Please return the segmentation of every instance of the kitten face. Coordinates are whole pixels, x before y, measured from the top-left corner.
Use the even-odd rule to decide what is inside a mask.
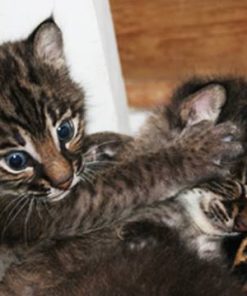
[[[48,204],[65,199],[81,180],[90,184],[97,170],[101,170],[105,167],[107,160],[111,160],[125,138],[115,134],[101,134],[90,137],[85,135],[84,101],[84,93],[69,77],[64,57],[61,32],[53,21],[49,20],[43,23],[24,41],[4,44],[0,46],[0,154],[0,235],[2,241],[32,241],[41,236],[43,230],[59,216],[51,215],[49,208],[57,208],[56,204],[50,205]],[[66,207],[66,202],[58,205]],[[71,194],[70,198],[76,197]]]
[[[221,182],[213,182],[201,185],[202,186],[191,190],[188,190],[180,194],[177,198],[183,204],[186,211],[191,217],[194,223],[202,233],[209,236],[224,236],[231,235],[237,232],[236,226],[236,222],[242,214],[246,203],[245,189],[238,182],[230,180],[226,180]]]
[[[179,88],[174,95],[172,99],[173,105],[173,109],[177,108],[185,98],[203,89],[208,86],[213,84],[223,88],[227,99],[221,109],[221,111],[217,119],[218,124],[219,123],[227,121],[231,121],[237,124],[241,128],[242,132],[242,141],[246,147],[247,141],[247,84],[245,78],[227,76],[229,77],[198,77],[190,80]],[[232,167],[232,172],[233,176],[238,178],[244,182],[245,182],[246,168],[246,159],[240,163],[236,163],[236,166]]]
[[[38,194],[52,201],[63,198],[78,181],[80,173],[83,168],[83,163],[80,151],[83,143],[85,129],[84,116],[84,95],[77,85],[71,81],[68,75],[64,59],[61,32],[53,22],[49,21],[40,25],[27,40],[15,43],[8,43],[0,47],[0,80],[1,84],[0,95],[0,179],[3,188],[14,191],[19,195]]]

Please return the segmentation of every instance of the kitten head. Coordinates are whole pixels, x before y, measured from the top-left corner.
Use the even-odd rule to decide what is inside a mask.
[[[51,200],[62,198],[79,180],[78,176],[82,169],[82,161],[80,153],[85,131],[84,108],[84,93],[70,78],[66,66],[63,48],[63,42],[61,32],[55,23],[51,19],[42,23],[25,41],[4,44],[0,48],[0,80],[1,84],[0,95],[0,179],[3,187],[18,191],[18,194],[41,194]]]
[[[216,123],[224,105],[226,101],[226,93],[225,89],[220,84],[211,83],[194,92],[184,94],[182,100],[177,100],[176,93],[166,111],[169,119],[170,128],[176,128],[179,130],[183,129],[184,127],[191,126],[205,120],[214,123]]]
[[[231,120],[242,125],[247,125],[247,82],[245,79],[238,77],[229,77],[215,77],[211,78],[205,77],[197,77],[189,80],[179,87],[174,94],[172,98],[172,106],[177,107],[181,105],[186,100],[191,96],[199,92],[204,92],[209,86],[213,85],[217,86],[224,94],[225,98],[224,102],[221,106],[221,110],[216,119],[217,122],[222,122],[227,120]],[[247,131],[245,131],[245,135],[247,136]]]
[[[49,202],[54,202],[62,199],[75,189],[77,183],[82,180],[90,183],[96,171],[100,170],[114,161],[122,143],[128,138],[112,133],[85,135],[84,93],[77,84],[73,82],[69,76],[64,55],[62,33],[53,20],[49,19],[38,26],[28,38],[22,41],[4,44],[0,46],[0,142],[0,234],[3,241],[27,240],[27,230],[28,220],[32,221],[29,225],[29,241],[42,234],[41,228],[49,223],[46,210]]]
[[[184,129],[203,121],[208,121],[214,123],[216,122],[223,106],[226,100],[225,88],[213,83],[194,92],[190,92],[183,94],[183,92],[176,93],[171,99],[171,103],[169,105],[158,108],[148,117],[146,122],[143,126],[140,133],[135,142],[142,153],[146,150],[148,151],[161,149],[179,136]]]
[[[194,96],[199,93],[206,94],[206,92],[209,87],[214,85],[220,89],[222,94],[225,98],[217,112],[215,120],[216,123],[220,123],[228,121],[234,122],[241,130],[241,140],[246,148],[247,142],[247,82],[245,79],[237,77],[228,77],[199,78],[201,77],[192,79],[182,85],[175,93],[172,98],[172,102],[168,114],[170,119],[169,121],[172,126],[180,126],[184,120],[181,121],[181,116],[178,116],[177,110],[181,110],[181,106],[185,106],[186,109],[186,101],[192,96]],[[246,175],[246,159],[243,159],[232,167],[232,175],[246,183],[245,177]],[[185,110],[184,112],[186,116],[191,111]],[[208,108],[206,103],[203,108]],[[205,114],[205,110],[202,112]],[[202,104],[200,104],[201,108]]]
[[[245,190],[241,184],[235,181],[229,180],[223,181],[214,181],[203,184],[199,187],[183,192],[177,197],[184,205],[188,215],[192,218],[193,222],[200,231],[208,236],[225,236],[235,234],[236,232],[240,232],[236,227],[237,222],[242,214],[247,202],[245,194]]]

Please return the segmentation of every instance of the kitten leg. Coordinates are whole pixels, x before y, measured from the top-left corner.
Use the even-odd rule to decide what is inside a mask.
[[[129,216],[138,206],[145,204],[149,204],[156,200],[165,199],[176,194],[187,187],[194,186],[201,181],[216,177],[224,176],[229,172],[227,166],[222,163],[235,158],[243,153],[243,149],[239,140],[239,130],[232,124],[226,123],[215,126],[211,123],[205,121],[185,129],[181,136],[168,146],[156,153],[152,153],[145,155],[140,155],[127,163],[123,163],[97,176],[93,186],[90,184],[79,184],[75,191],[78,214],[76,221],[74,224],[73,229],[81,225],[84,231],[100,228]],[[233,137],[231,141],[225,141],[229,136]]]

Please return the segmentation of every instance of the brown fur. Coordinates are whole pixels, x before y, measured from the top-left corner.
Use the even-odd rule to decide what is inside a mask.
[[[153,246],[147,246],[140,250],[130,250],[124,241],[119,241],[111,231],[103,231],[90,234],[83,238],[76,238],[69,240],[56,241],[42,247],[41,251],[37,250],[30,250],[22,260],[22,264],[12,268],[5,278],[4,283],[0,284],[1,295],[37,295],[41,296],[48,295],[87,295],[91,296],[104,295],[108,296],[147,295],[174,295],[178,296],[187,295],[225,295],[242,295],[240,286],[225,268],[217,264],[199,260],[194,253],[190,253],[183,245],[175,232],[166,227],[145,225],[155,237],[159,243]]]
[[[68,183],[65,181],[71,180],[73,172],[72,168],[70,164],[57,150],[54,146],[54,145],[51,138],[44,138],[41,143],[38,143],[37,148],[37,152],[41,155],[41,159],[43,166],[43,170],[46,175],[50,180],[52,184],[59,188],[64,189],[65,189],[70,186],[64,186]]]
[[[21,172],[19,176],[2,169],[0,177],[4,182],[0,188],[8,190],[8,196],[0,200],[2,209],[8,207],[9,201],[25,194],[26,198],[15,203],[16,207],[10,215],[9,211],[5,211],[0,220],[3,241],[34,241],[39,238],[61,235],[65,233],[72,235],[80,224],[83,231],[87,231],[113,223],[117,219],[124,219],[135,208],[144,203],[150,203],[155,200],[168,197],[187,187],[195,184],[200,181],[227,173],[226,167],[214,164],[214,158],[218,161],[235,158],[242,152],[242,147],[238,141],[223,142],[225,137],[232,134],[238,139],[238,132],[236,127],[230,123],[214,126],[212,122],[205,121],[188,127],[183,123],[173,128],[170,124],[168,131],[162,128],[163,138],[162,143],[168,142],[159,149],[147,149],[131,160],[106,172],[103,177],[99,176],[92,187],[90,182],[78,184],[72,188],[70,198],[65,199],[58,203],[51,203],[47,193],[51,188],[62,189],[58,185],[70,175],[70,166],[74,172],[80,171],[83,162],[81,152],[83,144],[84,132],[80,130],[84,123],[84,99],[83,94],[78,87],[70,80],[65,65],[61,65],[61,52],[58,56],[52,50],[52,58],[46,55],[44,61],[40,59],[40,55],[36,55],[37,44],[46,51],[44,39],[41,33],[49,35],[51,30],[55,38],[54,50],[60,51],[60,32],[54,24],[42,24],[26,41],[3,45],[1,49],[0,72],[7,73],[3,77],[9,76],[9,83],[3,78],[0,97],[4,104],[0,106],[0,127],[3,131],[3,136],[0,140],[0,146],[5,154],[7,148],[20,144],[16,142],[25,135],[37,146],[44,161],[32,160],[31,166],[34,172]],[[74,151],[66,149],[62,144],[60,156],[54,142],[48,145],[44,144],[50,132],[48,122],[54,125],[69,112],[71,117],[79,118],[78,133],[72,141],[79,141],[81,149]],[[56,168],[57,164],[54,158],[58,159],[62,169],[66,167],[66,173],[61,174]],[[34,198],[37,206],[32,209],[29,202]],[[83,170],[81,178],[90,178]],[[48,205],[51,215],[47,215],[47,210],[43,203]],[[50,162],[48,158],[52,151],[54,156]],[[11,217],[16,211],[15,220],[14,224]],[[21,146],[26,145],[24,138]],[[59,66],[55,64],[58,57]],[[177,120],[181,121],[179,113]],[[45,161],[45,154],[49,156]],[[42,216],[46,217],[43,222]]]
[[[2,255],[8,254],[7,270],[0,288],[0,295],[61,295],[80,295],[94,289],[108,291],[115,279],[114,289],[121,288],[121,282],[114,270],[123,261],[123,267],[133,261],[133,273],[130,282],[126,281],[126,291],[122,290],[120,296],[130,292],[134,284],[139,291],[143,291],[143,285],[153,272],[143,265],[140,268],[144,275],[138,283],[138,270],[143,253],[133,253],[124,263],[125,243],[119,240],[115,228],[118,223],[122,223],[140,207],[161,199],[165,199],[201,181],[228,175],[228,167],[220,163],[235,159],[242,154],[241,132],[233,123],[225,123],[215,126],[214,121],[206,117],[201,118],[194,101],[189,99],[192,117],[188,116],[186,123],[181,116],[181,108],[176,110],[163,108],[149,120],[159,129],[151,129],[152,123],[142,134],[150,134],[150,139],[146,141],[144,136],[137,138],[135,143],[142,143],[142,149],[137,148],[129,159],[96,175],[94,169],[92,181],[87,170],[93,169],[98,162],[83,167],[82,154],[85,136],[84,107],[84,96],[79,87],[70,80],[66,67],[62,47],[61,33],[54,23],[48,21],[40,26],[28,39],[21,42],[4,44],[0,49],[0,80],[2,87],[0,91],[0,147],[2,156],[14,147],[25,146],[27,140],[39,147],[41,156],[51,152],[59,161],[60,168],[72,168],[73,172],[79,172],[83,168],[81,176],[87,182],[80,182],[69,190],[69,195],[58,202],[51,202],[47,193],[51,188],[60,189],[59,184],[64,184],[66,178],[54,169],[52,162],[33,159],[31,163],[32,171],[14,174],[2,168],[0,172],[1,190],[0,208],[2,209],[0,224],[2,243]],[[173,279],[181,266],[180,258],[176,263],[177,249],[173,247],[178,244],[177,236],[165,228],[157,234],[162,242],[159,248],[143,250],[155,259],[159,253],[163,261],[156,260],[155,267],[162,270],[161,280],[165,282],[161,286],[162,295],[169,295],[180,288],[180,284],[173,288]],[[55,127],[58,122],[68,117],[72,119],[79,118],[78,131],[67,147],[60,142],[58,147],[55,141],[47,143],[47,136],[52,134],[50,126]],[[187,268],[192,272],[205,266],[182,248],[177,251],[185,261],[181,286],[187,287],[186,293],[193,295],[193,287],[185,284],[191,278],[186,278]],[[96,267],[100,261],[110,268],[106,278],[98,279],[99,288],[94,284],[98,273],[101,278],[103,271],[103,265]],[[149,295],[156,295],[160,282],[145,289]],[[210,291],[218,295],[218,284],[208,278],[210,285]],[[161,115],[168,122],[163,125],[152,118]],[[89,148],[84,154],[85,159],[94,157]],[[161,140],[155,148],[151,147],[158,135]],[[223,274],[228,278],[228,272],[219,270],[219,275]],[[205,295],[209,295],[208,286],[206,282]],[[125,147],[134,147],[130,140]],[[233,138],[229,141],[224,140],[229,136]],[[93,277],[91,282],[85,275]],[[19,199],[24,193],[25,199]],[[124,269],[121,276],[126,276]],[[119,293],[112,290],[112,295]],[[168,274],[172,277],[166,281]],[[231,286],[227,292],[232,293]],[[156,137],[151,137],[153,131]],[[147,263],[151,261],[149,256]]]

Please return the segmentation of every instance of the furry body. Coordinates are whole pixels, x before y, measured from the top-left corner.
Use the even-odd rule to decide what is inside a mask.
[[[152,116],[143,134],[133,142],[128,139],[124,150],[117,153],[119,164],[95,174],[98,163],[97,152],[96,161],[87,161],[94,158],[92,146],[85,148],[86,143],[84,112],[84,96],[82,91],[69,77],[63,52],[61,33],[54,23],[48,21],[35,30],[29,38],[21,42],[5,44],[0,49],[0,76],[2,87],[0,91],[0,125],[2,137],[0,141],[0,179],[1,197],[0,201],[1,215],[0,224],[2,244],[1,255],[5,256],[5,267],[7,271],[2,274],[3,278],[0,288],[0,295],[74,295],[90,294],[106,291],[106,295],[127,295],[135,283],[137,294],[144,289],[150,295],[170,295],[181,287],[172,287],[173,279],[176,273],[181,281],[182,291],[174,294],[181,295],[185,291],[193,295],[193,289],[197,287],[202,291],[198,283],[193,288],[184,275],[199,269],[206,270],[211,268],[209,263],[200,261],[195,253],[190,250],[176,232],[164,225],[156,227],[151,231],[159,245],[148,245],[141,250],[130,250],[128,241],[119,239],[116,229],[128,221],[142,207],[146,208],[153,203],[176,195],[186,188],[195,186],[199,182],[229,174],[224,161],[231,162],[243,153],[241,130],[233,123],[224,123],[215,126],[215,122],[225,102],[224,90],[216,85],[210,86],[206,89],[206,105],[210,112],[201,112],[201,101],[205,95],[199,91],[178,108],[165,108]],[[205,295],[214,294],[220,295],[219,290],[225,295],[226,285],[219,288],[218,282],[206,277],[204,285]],[[152,269],[145,267],[154,259],[154,269],[162,271],[156,282],[149,287],[144,285]],[[116,267],[122,272],[121,277],[132,272],[130,280],[123,286],[115,271]],[[215,269],[227,278],[229,272],[214,266],[210,269],[215,273]],[[233,282],[227,289],[229,294],[238,289]],[[155,136],[161,139],[155,148],[151,148]],[[144,252],[147,257],[146,264],[140,265]],[[132,147],[136,147],[127,159],[126,153]],[[179,268],[186,267],[182,272],[184,276],[180,278]],[[131,270],[125,270],[131,261],[133,264]],[[147,132],[154,136],[146,139]],[[90,276],[93,284],[89,286],[90,280],[86,275]],[[181,243],[181,250],[174,248]],[[161,121],[153,120],[161,117]]]

